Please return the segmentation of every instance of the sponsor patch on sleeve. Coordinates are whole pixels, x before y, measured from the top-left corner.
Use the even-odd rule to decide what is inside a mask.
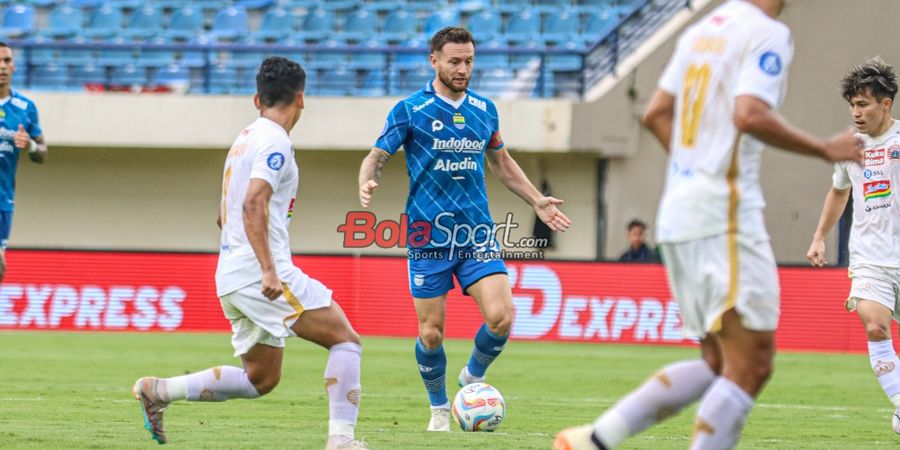
[[[762,71],[771,76],[776,76],[781,73],[783,66],[781,58],[779,54],[773,51],[767,51],[761,55],[759,62],[759,66]]]
[[[267,159],[267,164],[269,168],[276,171],[280,169],[284,165],[285,161],[285,156],[280,153],[272,153]]]

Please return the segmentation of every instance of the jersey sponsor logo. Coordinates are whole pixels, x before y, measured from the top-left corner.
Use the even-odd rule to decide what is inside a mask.
[[[423,103],[412,107],[412,110],[414,113],[419,111],[435,102],[434,97],[431,97]]]
[[[481,110],[486,112],[487,106],[485,101],[475,98],[470,95],[469,97],[468,95],[468,103],[473,106]]]
[[[289,205],[287,216],[288,220],[292,218],[295,204],[295,199],[297,198],[292,198]]]
[[[8,141],[4,140],[0,142],[0,153],[11,153],[15,151],[15,147]]]
[[[895,363],[888,361],[884,361],[878,360],[875,365],[874,369],[876,377],[880,377],[889,373],[893,372],[895,368]]]
[[[867,202],[871,200],[891,196],[891,184],[889,180],[883,180],[881,181],[876,181],[865,183],[863,185],[863,193],[865,201]]]
[[[433,169],[434,171],[452,172],[472,170],[477,170],[478,167],[475,161],[470,157],[466,157],[461,161],[449,161],[442,159],[438,159]]]
[[[780,74],[783,67],[780,55],[773,51],[767,51],[761,55],[759,62],[759,66],[762,71],[771,76],[776,76]]]
[[[439,120],[433,120],[432,123],[431,128],[432,126],[432,132],[436,132],[441,130],[444,128],[444,124]]]
[[[466,124],[465,117],[460,113],[458,112],[453,114],[453,123],[456,128],[461,130],[465,128]]]
[[[884,171],[880,170],[876,170],[866,169],[863,173],[863,174],[866,179],[870,179],[875,176],[882,176],[884,175]]]
[[[267,164],[269,168],[276,171],[280,169],[284,165],[285,161],[285,157],[280,153],[272,153],[267,159]]]
[[[425,284],[424,275],[422,274],[414,274],[413,281],[414,285],[420,287],[424,285]]]
[[[458,139],[460,138],[440,139],[434,138],[432,149],[441,151],[448,150],[459,152],[468,150],[469,151],[480,151],[484,150],[486,144],[486,140],[474,140],[467,138]]]
[[[883,165],[885,161],[885,149],[881,149],[865,150],[865,166],[874,166]]]
[[[28,107],[28,103],[25,101],[21,99],[17,98],[11,98],[11,103],[15,106],[25,111]]]
[[[892,145],[888,150],[888,152],[890,159],[894,160],[896,159],[900,159],[900,145]]]

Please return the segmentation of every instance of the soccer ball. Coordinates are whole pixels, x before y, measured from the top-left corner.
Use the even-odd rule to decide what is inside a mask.
[[[452,405],[453,415],[463,431],[481,431],[490,432],[494,431],[500,426],[505,414],[505,401],[498,390],[492,386],[484,383],[474,383],[463,387],[457,394]]]

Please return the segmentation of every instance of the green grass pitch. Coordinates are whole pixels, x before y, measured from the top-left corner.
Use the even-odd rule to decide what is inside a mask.
[[[364,338],[363,397],[358,434],[374,449],[550,449],[554,433],[563,427],[588,422],[666,362],[696,356],[696,349],[612,345],[513,342],[490,371],[488,380],[504,394],[508,407],[505,421],[497,433],[425,433],[428,417],[427,400],[413,360],[413,339]],[[132,381],[143,375],[171,376],[223,364],[240,365],[232,356],[228,334],[173,334],[0,332],[0,449],[114,449],[159,447],[144,429],[139,405],[131,396]],[[865,355],[781,353],[777,360],[775,374],[749,418],[740,449],[884,449],[900,447],[900,437],[890,432],[891,407],[875,380]],[[289,342],[280,387],[263,399],[210,403],[176,403],[165,414],[171,449],[323,449],[327,426],[327,405],[322,380],[327,351],[296,339]],[[685,449],[689,444],[694,407],[626,442],[624,449]],[[469,341],[447,341],[448,379],[454,379],[472,347]],[[457,389],[449,388],[451,399]]]

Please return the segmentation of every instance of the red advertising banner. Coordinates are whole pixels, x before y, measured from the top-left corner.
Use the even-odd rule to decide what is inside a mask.
[[[203,254],[10,250],[8,256],[10,270],[0,289],[0,329],[120,330],[127,331],[230,331],[215,294],[214,277],[217,255]],[[647,344],[694,345],[682,337],[679,311],[669,292],[662,266],[579,262],[507,262],[516,312],[512,332],[513,339]],[[329,286],[360,335],[398,336],[416,336],[417,322],[408,288],[406,259],[393,257],[298,256],[294,262],[308,274]],[[777,338],[779,349],[866,352],[866,337],[857,318],[842,308],[850,285],[845,269],[781,268],[782,316]],[[455,290],[448,297],[446,337],[470,339],[482,322],[475,302]]]

